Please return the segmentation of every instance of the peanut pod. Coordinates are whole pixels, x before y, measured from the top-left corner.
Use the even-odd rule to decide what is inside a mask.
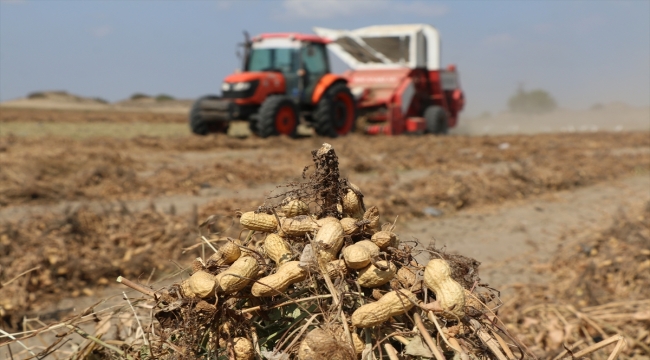
[[[343,214],[350,217],[358,219],[362,219],[364,214],[363,201],[352,189],[348,189],[342,200],[342,206]]]
[[[190,278],[186,280],[181,284],[181,288],[183,292],[186,297],[192,297],[205,298],[209,297],[214,294],[215,287],[216,285],[214,276],[206,272],[201,270],[194,273]]]
[[[280,224],[280,231],[283,235],[290,236],[303,236],[308,233],[310,233],[317,230],[318,226],[317,222],[309,216],[301,215],[291,218],[282,218]]]
[[[236,292],[242,289],[248,285],[252,279],[256,277],[259,269],[259,267],[256,259],[250,256],[244,256],[235,261],[227,270],[217,275],[215,279],[218,285],[218,290],[219,292],[228,294]]]
[[[244,227],[250,230],[258,231],[263,232],[273,232],[277,230],[278,223],[276,218],[273,214],[257,213],[252,211],[243,213],[240,219],[240,224]]]
[[[371,241],[377,245],[381,250],[385,250],[389,247],[397,248],[399,244],[399,240],[396,234],[389,231],[380,231],[372,235]]]
[[[379,255],[379,247],[370,241],[364,240],[354,244],[343,249],[342,253],[345,260],[347,266],[351,269],[360,269],[365,267],[369,265],[372,257]]]
[[[238,240],[233,240],[228,238],[224,238],[219,240],[214,244],[217,250],[217,252],[211,255],[208,259],[206,263],[206,267],[213,267],[217,266],[230,265],[240,257],[241,251],[239,245],[242,243]]]
[[[321,220],[322,225],[314,238],[314,243],[316,243],[318,251],[317,255],[318,261],[329,262],[335,260],[339,251],[343,245],[344,235],[343,227],[337,219],[333,218],[326,218]]]
[[[385,294],[376,302],[364,305],[355,310],[351,317],[352,325],[361,328],[366,328],[380,325],[392,317],[406,313],[414,306],[413,301],[417,301],[416,295],[407,290],[404,289],[396,291],[392,291]]]
[[[387,283],[394,277],[397,270],[395,265],[391,262],[389,262],[382,260],[375,263],[383,268],[387,268],[387,270],[383,270],[379,268],[372,264],[363,269],[359,270],[359,275],[357,280],[360,286],[368,288],[374,288],[382,285]]]
[[[354,235],[360,233],[361,228],[357,225],[358,219],[348,217],[341,219],[340,222],[343,228],[346,235]]]
[[[352,342],[352,347],[354,351],[357,355],[361,355],[365,347],[365,343],[361,340],[358,334],[353,330],[350,335]],[[349,338],[348,338],[344,328],[342,325],[337,324],[330,328],[336,338],[342,343],[349,344]]]
[[[407,267],[402,267],[396,272],[396,277],[399,282],[403,287],[408,288],[409,288],[415,284],[417,280],[417,276],[415,271]]]
[[[234,355],[234,360],[252,360],[255,358],[255,354],[252,342],[248,339],[243,337],[236,337],[231,340],[233,348]]]
[[[307,334],[300,344],[298,351],[298,360],[318,360],[322,359],[335,360],[354,360],[357,358],[355,352],[348,343],[342,342],[333,334],[329,331],[318,328],[315,328]]]
[[[365,342],[361,340],[359,336],[356,332],[352,332],[353,347],[357,355],[360,356],[365,348]]]
[[[344,260],[340,259],[338,260],[334,260],[326,264],[326,270],[330,278],[335,278],[339,277],[344,276],[347,274],[348,268],[347,268]]]
[[[276,234],[271,233],[267,235],[263,246],[265,254],[273,261],[278,265],[281,265],[286,262],[290,260],[292,256],[292,250],[289,244],[283,238]]]
[[[307,204],[300,200],[294,199],[295,200],[286,199],[287,203],[281,207],[285,217],[290,218],[301,215],[309,215],[309,208]]]
[[[379,222],[380,218],[379,211],[377,207],[378,206],[371,206],[371,207],[367,209],[363,216],[363,219],[371,222],[366,226],[366,230],[370,230],[367,232],[373,233],[379,230],[380,228],[380,224]]]
[[[464,317],[465,298],[464,288],[457,282],[451,278],[451,270],[448,262],[442,259],[433,259],[426,265],[424,275],[424,282],[427,287],[435,293],[436,299],[440,304],[443,309],[452,314],[452,316],[447,315],[447,317],[454,318],[454,315],[460,317]]]
[[[251,294],[256,297],[262,297],[273,296],[285,291],[289,286],[306,278],[307,271],[299,266],[300,261],[290,261],[280,266],[275,274],[270,275],[260,279],[254,283],[251,289]]]

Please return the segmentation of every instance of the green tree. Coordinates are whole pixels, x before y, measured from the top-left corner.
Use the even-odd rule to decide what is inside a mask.
[[[165,94],[158,94],[155,99],[157,102],[161,102],[175,100],[175,98],[169,95]]]
[[[545,90],[538,89],[527,91],[521,86],[520,86],[515,94],[509,98],[508,105],[510,111],[517,113],[526,113],[528,114],[543,113],[549,112],[555,110],[557,106],[556,102],[552,96]]]
[[[147,99],[152,97],[148,95],[143,93],[134,93],[130,98],[130,100],[134,100]]]

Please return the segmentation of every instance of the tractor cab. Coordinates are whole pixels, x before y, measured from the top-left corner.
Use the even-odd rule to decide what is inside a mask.
[[[314,36],[294,36],[282,34],[269,34],[254,38],[247,49],[243,67],[245,72],[276,72],[282,74],[285,80],[286,94],[298,101],[304,103],[311,103],[311,97],[317,83],[322,77],[330,72],[325,39]]]
[[[224,131],[232,120],[249,120],[251,130],[259,136],[284,135],[295,136],[298,123],[302,120],[313,127],[317,134],[332,137],[348,134],[353,128],[356,116],[354,99],[347,85],[347,80],[341,76],[331,74],[327,54],[326,45],[330,40],[314,35],[287,33],[273,33],[260,35],[244,43],[243,71],[232,74],[226,77],[221,85],[222,97],[212,95],[199,99],[195,104],[190,115],[190,125],[195,133],[206,133],[214,131]]]

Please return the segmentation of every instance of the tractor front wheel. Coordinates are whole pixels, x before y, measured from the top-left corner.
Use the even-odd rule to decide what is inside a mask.
[[[286,135],[291,137],[295,137],[297,132],[297,128],[299,120],[297,107],[293,100],[287,96],[281,95],[271,95],[262,104],[259,111],[259,118],[254,126],[255,132],[258,136],[265,138],[276,135]]]
[[[195,101],[190,111],[189,118],[189,122],[190,128],[194,134],[201,135],[207,135],[210,133],[227,133],[229,126],[229,121],[211,121],[205,117],[205,111],[215,110],[211,107],[212,103],[222,101],[222,99],[215,95],[208,95],[202,97]]]
[[[438,106],[430,106],[425,109],[424,116],[426,123],[426,132],[435,134],[443,135],[448,133],[448,118],[447,113],[442,107]]]
[[[319,101],[313,116],[315,130],[318,135],[332,137],[343,136],[354,130],[356,118],[356,105],[352,94],[346,84],[342,83],[336,83],[330,87]]]

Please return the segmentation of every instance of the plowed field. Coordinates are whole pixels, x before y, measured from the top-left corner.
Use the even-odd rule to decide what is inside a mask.
[[[43,321],[55,320],[73,311],[60,304],[71,299],[92,299],[98,293],[110,292],[118,274],[145,282],[163,278],[202,253],[200,246],[183,253],[183,249],[199,243],[197,225],[211,215],[219,215],[215,228],[223,234],[236,237],[240,230],[234,212],[252,210],[262,199],[280,193],[279,185],[300,180],[304,167],[311,162],[310,151],[329,141],[339,155],[342,174],[362,189],[367,204],[382,208],[382,222],[393,223],[425,244],[434,239],[452,251],[478,258],[492,286],[506,288],[514,283],[551,281],[559,270],[549,265],[556,254],[558,241],[572,241],[582,230],[597,232],[615,222],[617,212],[639,207],[650,200],[650,134],[646,132],[607,132],[485,136],[370,137],[357,134],[337,139],[307,138],[238,139],[222,135],[199,137],[189,135],[182,115],[114,113],[2,109],[0,125],[36,127],[40,124],[74,130],[94,122],[121,128],[120,134],[100,130],[89,136],[66,135],[67,130],[36,136],[15,131],[0,131],[0,285],[0,329],[21,330],[23,316],[40,316]],[[142,125],[170,127],[169,134],[133,135]],[[514,260],[523,269],[510,272],[499,268]],[[525,266],[534,262],[547,265],[545,272]],[[585,305],[594,305],[594,300],[579,296]],[[650,260],[650,249],[643,260]]]

